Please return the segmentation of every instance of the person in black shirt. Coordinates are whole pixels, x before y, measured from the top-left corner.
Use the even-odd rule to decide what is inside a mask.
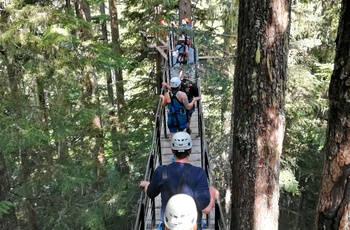
[[[181,82],[181,91],[185,92],[188,98],[189,104],[193,99],[194,97],[198,97],[199,95],[197,84],[192,82],[193,81],[189,80],[189,75],[188,73],[184,73]],[[192,131],[190,127],[191,119],[192,115],[195,110],[195,106],[194,105],[191,109],[187,110],[188,128],[187,126],[186,132],[190,134],[191,134]]]

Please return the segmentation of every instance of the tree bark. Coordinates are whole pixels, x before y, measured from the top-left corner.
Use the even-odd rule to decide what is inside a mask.
[[[237,59],[235,69],[234,92],[233,139],[233,150],[231,164],[233,177],[232,190],[231,229],[245,229],[278,230],[279,202],[279,169],[285,125],[285,93],[287,77],[288,42],[290,27],[291,0],[268,0],[263,3],[259,0],[239,0],[238,40],[237,47]]]
[[[350,78],[349,74],[350,66],[350,33],[350,2],[346,0],[342,0],[342,6],[338,29],[338,35],[336,41],[336,54],[334,62],[334,68],[329,87],[329,109],[327,135],[324,151],[324,164],[322,176],[322,185],[319,194],[316,217],[316,229],[350,229],[350,185],[349,181],[350,175],[350,96]]]
[[[109,102],[113,107],[115,103],[114,96],[113,86],[112,83],[113,83],[112,79],[112,75],[111,71],[110,71],[106,73],[107,81],[107,92],[109,100]],[[103,20],[101,23],[101,32],[102,40],[106,42],[107,44],[108,40],[108,35],[107,24],[106,20]],[[101,15],[105,15],[106,13],[105,6],[105,2],[102,2],[100,5],[100,13]]]
[[[111,30],[112,44],[116,52],[121,55],[121,50],[119,38],[119,25],[117,7],[117,1],[115,0],[109,0],[109,4],[111,23]],[[117,104],[119,121],[124,121],[124,109],[125,101],[124,94],[123,77],[121,68],[117,67],[115,70],[116,81],[117,99]]]
[[[28,224],[28,229],[32,230],[36,230],[40,228],[37,222],[37,213],[35,209],[35,205],[33,199],[33,194],[31,190],[27,191],[26,190],[25,200],[26,212]],[[30,159],[31,151],[27,150],[21,150],[20,153],[21,160],[22,180],[23,183],[29,183],[30,177],[30,176],[32,172],[30,165]]]
[[[90,22],[91,20],[91,12],[89,4],[84,0],[75,0],[75,7],[76,15],[85,21]],[[87,40],[92,38],[92,34],[90,30],[88,29],[81,29],[80,32],[79,37],[83,40]]]
[[[182,19],[187,18],[190,20],[189,22],[190,26],[192,22],[191,20],[192,14],[191,0],[179,0],[179,25],[181,25]]]
[[[11,187],[6,166],[5,158],[2,152],[0,150],[0,202],[3,201],[10,201],[10,191]],[[18,229],[17,220],[14,207],[11,207],[5,215],[4,214],[2,218],[0,218],[0,229],[14,229],[12,230]]]
[[[123,137],[124,132],[126,129],[126,122],[125,105],[124,88],[122,71],[119,66],[115,68],[116,86],[117,109],[118,109],[117,115],[119,124],[118,136],[119,138],[118,142],[114,141],[120,144],[117,148],[116,157],[118,171],[123,172],[121,173],[126,174],[129,172],[127,152],[126,153]],[[109,4],[111,21],[111,26],[112,44],[116,52],[121,55],[122,51],[120,46],[119,29],[119,25],[117,7],[117,0],[109,0]]]

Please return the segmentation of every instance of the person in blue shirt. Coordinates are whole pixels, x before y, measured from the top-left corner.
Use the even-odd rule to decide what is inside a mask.
[[[176,63],[184,64],[188,64],[187,63],[189,59],[189,47],[186,43],[185,40],[186,40],[184,35],[181,35],[179,39],[179,42],[172,51],[178,51],[178,55]]]
[[[182,20],[181,27],[188,29],[191,29],[191,27],[189,23],[189,19],[187,18],[185,18]]]
[[[208,185],[206,173],[202,168],[194,166],[189,163],[189,159],[192,148],[192,140],[190,135],[185,132],[177,132],[173,137],[171,143],[172,151],[175,157],[175,162],[168,165],[161,165],[157,167],[152,177],[150,182],[146,181],[141,181],[139,186],[143,188],[148,197],[154,198],[161,194],[162,207],[161,208],[161,219],[163,222],[165,209],[168,201],[173,195],[181,193],[191,196],[195,201],[198,211],[208,215],[214,206],[219,194],[218,190],[214,187]],[[199,219],[203,215],[198,215]]]

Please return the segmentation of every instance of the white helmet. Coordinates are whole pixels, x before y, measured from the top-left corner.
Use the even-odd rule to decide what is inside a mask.
[[[172,77],[170,81],[170,86],[171,88],[175,88],[180,87],[178,86],[182,83],[181,82],[180,78],[176,77]]]
[[[172,141],[172,148],[173,150],[177,150],[179,152],[183,152],[186,150],[187,150],[191,149],[192,145],[192,140],[190,135],[186,132],[177,132],[172,138],[171,143]]]
[[[179,37],[179,41],[185,41],[185,37],[186,36],[182,35]]]
[[[170,198],[166,206],[164,217],[164,222],[167,228],[174,230],[192,230],[197,223],[197,210],[196,205],[194,199],[190,196],[186,194],[176,194]]]

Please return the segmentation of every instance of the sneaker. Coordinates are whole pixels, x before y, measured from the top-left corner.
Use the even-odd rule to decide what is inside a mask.
[[[192,133],[192,130],[189,128],[187,128],[186,131],[189,135],[190,134]]]
[[[198,225],[198,226],[197,230],[203,230],[204,226],[205,228],[205,224],[202,220]]]
[[[164,225],[162,221],[160,221],[159,226],[158,224],[157,230],[164,230]]]

